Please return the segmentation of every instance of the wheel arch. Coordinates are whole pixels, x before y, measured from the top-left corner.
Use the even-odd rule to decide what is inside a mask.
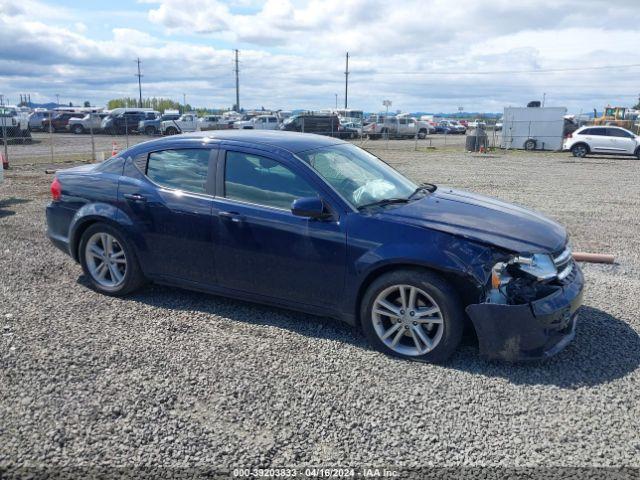
[[[468,305],[477,301],[478,295],[482,290],[482,287],[474,277],[461,271],[454,271],[439,267],[432,264],[403,261],[395,261],[378,266],[368,272],[358,288],[354,304],[354,313],[355,325],[360,329],[362,320],[360,317],[361,303],[366,292],[372,283],[381,276],[394,271],[403,270],[413,270],[417,272],[431,272],[443,278],[458,294],[465,307]]]
[[[572,145],[570,150],[572,151],[576,146],[583,146],[587,149],[587,153],[590,153],[591,151],[590,147],[589,147],[588,143],[587,143],[583,141],[578,141],[580,142],[577,142]],[[640,148],[639,146],[638,148]]]
[[[99,223],[105,223],[118,230],[126,239],[131,240],[126,228],[127,224],[132,225],[131,221],[126,214],[112,205],[106,204],[92,204],[84,206],[76,213],[71,223],[69,230],[69,251],[72,257],[75,261],[79,261],[79,247],[81,239],[85,231],[92,225]],[[137,250],[136,242],[130,241],[131,247]]]

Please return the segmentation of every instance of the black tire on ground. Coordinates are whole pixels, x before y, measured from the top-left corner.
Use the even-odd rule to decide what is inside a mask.
[[[145,134],[149,136],[152,136],[156,134],[156,128],[153,126],[149,126],[145,127]]]
[[[402,269],[387,273],[374,280],[363,296],[360,307],[360,323],[363,331],[372,347],[383,353],[406,359],[431,363],[441,363],[448,359],[458,346],[461,340],[464,328],[464,312],[458,295],[451,285],[435,272],[417,268],[415,269]],[[422,290],[431,296],[441,311],[444,329],[441,340],[432,350],[422,356],[408,356],[394,351],[385,345],[376,332],[372,312],[376,297],[384,290],[394,285],[405,285],[414,286]]]
[[[636,158],[640,160],[640,147],[639,147],[635,150],[635,154]]]
[[[536,141],[532,139],[528,139],[524,144],[524,149],[527,150],[535,150],[536,146]]]
[[[72,127],[73,134],[80,134],[84,133],[84,129],[82,125],[78,124],[77,124]]]
[[[571,147],[571,152],[573,156],[579,158],[583,158],[589,153],[589,149],[587,145],[582,143],[579,143]]]
[[[169,127],[165,130],[165,134],[168,135],[174,135],[178,134],[178,130],[174,127]]]
[[[138,262],[135,251],[128,240],[117,228],[105,223],[95,223],[87,228],[83,234],[79,244],[78,257],[84,273],[89,281],[93,289],[101,293],[112,296],[123,296],[141,287],[146,281]],[[123,283],[117,289],[106,289],[94,280],[88,268],[85,256],[85,251],[86,245],[90,238],[97,233],[107,233],[115,238],[122,247],[125,253],[127,264]]]

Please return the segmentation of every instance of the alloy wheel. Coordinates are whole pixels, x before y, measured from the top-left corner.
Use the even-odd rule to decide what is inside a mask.
[[[86,264],[89,272],[95,282],[107,289],[113,289],[117,288],[124,282],[127,269],[127,258],[123,247],[115,237],[105,232],[97,232],[90,237],[86,244],[85,251]]]
[[[394,285],[383,290],[375,299],[371,313],[373,325],[377,335],[386,347],[397,353],[408,356],[421,356],[433,350],[441,341],[444,330],[444,319],[440,308],[433,298],[423,290],[411,285]]]

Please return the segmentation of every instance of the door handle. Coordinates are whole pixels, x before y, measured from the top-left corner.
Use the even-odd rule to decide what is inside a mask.
[[[236,212],[221,211],[217,214],[219,215],[221,219],[228,220],[235,223],[239,223],[243,221],[244,217],[238,213]]]
[[[134,193],[136,194],[125,194],[123,195],[125,199],[135,202],[146,202],[146,197],[140,194]]]

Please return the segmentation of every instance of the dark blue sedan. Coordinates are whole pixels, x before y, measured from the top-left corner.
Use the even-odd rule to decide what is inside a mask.
[[[578,310],[582,300],[583,276],[572,256],[564,228],[539,214],[490,198],[429,184],[416,185],[375,156],[345,141],[308,134],[262,131],[217,131],[164,138],[139,144],[102,163],[59,171],[51,186],[53,200],[47,208],[48,235],[54,244],[80,263],[93,288],[108,295],[124,295],[151,281],[339,318],[362,329],[372,345],[381,351],[406,358],[435,362],[446,360],[458,346],[466,324],[475,330],[483,356],[510,360],[543,358],[558,352],[574,337]]]

